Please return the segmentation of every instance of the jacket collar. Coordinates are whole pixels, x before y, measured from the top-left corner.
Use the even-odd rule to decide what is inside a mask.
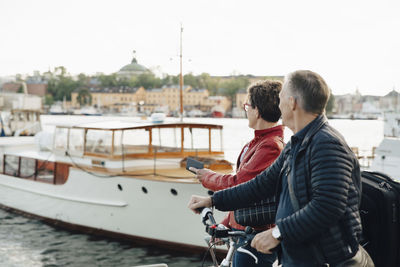
[[[310,128],[305,135],[300,147],[299,152],[305,149],[309,143],[311,138],[317,133],[320,128],[324,126],[328,121],[325,115],[326,114],[321,114],[311,122],[310,121],[311,127]]]
[[[256,138],[260,136],[265,136],[263,135],[270,134],[277,135],[281,137],[283,137],[283,127],[282,125],[278,125],[270,128],[259,130],[254,130],[254,137]]]
[[[283,136],[284,126],[280,125],[276,126],[274,126],[274,127],[261,130],[255,130],[254,132],[255,136],[248,144],[249,149],[256,143],[257,143],[259,139],[265,136],[277,136],[283,139]]]

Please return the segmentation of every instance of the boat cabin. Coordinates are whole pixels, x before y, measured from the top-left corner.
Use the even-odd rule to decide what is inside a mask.
[[[159,158],[197,156],[202,157],[223,155],[222,126],[210,124],[183,123],[152,124],[117,122],[101,122],[97,123],[75,126],[57,126],[54,139],[54,152],[67,155],[80,156],[87,156],[114,159],[147,158]]]
[[[185,169],[187,157],[194,157],[203,162],[206,168],[222,171],[227,173],[232,171],[232,165],[227,161],[223,159],[222,126],[210,124],[184,123],[154,124],[115,122],[111,121],[74,126],[56,126],[55,134],[53,142],[53,151],[18,151],[11,153],[5,153],[2,158],[2,173],[11,176],[55,184],[64,184],[68,178],[70,167],[75,167],[82,170],[92,172],[98,172],[102,175],[116,176],[121,175],[141,176],[145,175],[149,179],[160,177],[175,179],[192,178]]]

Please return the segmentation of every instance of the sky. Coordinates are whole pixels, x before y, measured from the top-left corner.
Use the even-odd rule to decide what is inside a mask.
[[[319,73],[327,82],[334,94],[354,93],[358,89],[362,94],[385,95],[393,89],[400,90],[400,0],[281,0],[277,1],[259,0],[196,0],[141,0],[0,0],[0,76],[20,74],[32,74],[35,70],[43,72],[58,66],[64,66],[72,74],[84,73],[90,75],[100,72],[110,74],[117,71],[123,66],[130,63],[135,49],[138,62],[158,74],[165,73],[176,75],[179,71],[180,28],[183,24],[183,73],[200,74],[204,72],[214,75],[253,74],[258,76],[285,75],[297,69],[308,69]]]

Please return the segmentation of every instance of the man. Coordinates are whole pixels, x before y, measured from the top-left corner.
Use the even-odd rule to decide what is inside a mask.
[[[237,161],[237,170],[235,174],[220,174],[207,169],[196,169],[191,166],[191,170],[195,171],[199,180],[200,180],[204,187],[214,191],[225,189],[248,181],[260,173],[272,164],[280,154],[283,148],[283,126],[277,124],[280,118],[281,114],[279,107],[279,96],[282,86],[280,81],[266,80],[252,84],[248,89],[248,99],[244,106],[248,119],[249,127],[255,130],[253,139],[243,147]],[[249,246],[249,250],[258,257],[258,264],[256,264],[253,258],[247,254],[243,253],[235,253],[233,260],[233,267],[240,267],[262,266],[266,267],[271,266],[276,259],[276,254],[266,254],[260,253]],[[238,224],[235,220],[233,212],[230,212],[226,218],[222,223],[226,226],[234,230],[244,230],[245,226]],[[267,230],[274,225],[265,225],[257,228],[258,231]]]
[[[367,253],[357,244],[361,234],[361,222],[359,212],[361,186],[360,171],[358,161],[340,134],[328,124],[324,112],[330,93],[328,86],[322,78],[314,72],[301,70],[289,74],[286,78],[280,96],[280,107],[283,124],[291,129],[294,134],[277,160],[270,167],[255,178],[246,183],[233,188],[217,192],[212,198],[193,196],[189,204],[190,209],[213,205],[220,210],[228,210],[241,207],[276,192],[279,200],[275,227],[256,235],[251,244],[258,251],[268,253],[280,244],[283,267],[294,266],[347,266],[355,261],[364,261],[365,265],[350,265],[354,266],[374,266]]]

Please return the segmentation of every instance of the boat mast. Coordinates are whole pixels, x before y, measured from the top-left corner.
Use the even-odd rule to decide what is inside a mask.
[[[180,39],[180,115],[181,123],[183,120],[183,83],[182,66],[182,37],[183,29],[182,24],[181,22]]]

